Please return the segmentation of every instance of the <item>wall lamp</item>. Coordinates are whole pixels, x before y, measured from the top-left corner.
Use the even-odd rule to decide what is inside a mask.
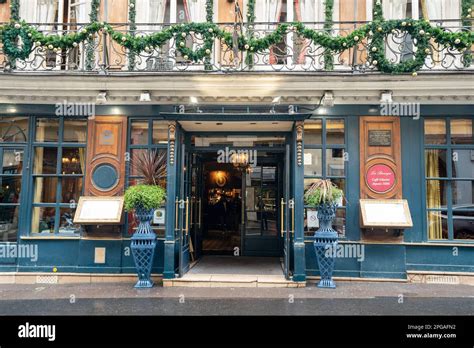
[[[145,91],[140,94],[140,98],[139,101],[142,102],[151,102],[151,96],[149,92],[147,91]]]
[[[105,104],[107,101],[107,93],[106,91],[103,91],[99,92],[96,98],[96,104]]]

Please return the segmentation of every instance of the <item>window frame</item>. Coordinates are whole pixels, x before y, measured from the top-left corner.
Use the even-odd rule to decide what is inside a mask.
[[[464,239],[454,239],[453,211],[453,190],[452,183],[456,181],[474,181],[474,177],[469,178],[465,177],[458,178],[454,177],[452,172],[453,162],[453,151],[460,150],[469,150],[474,151],[474,142],[471,144],[452,144],[451,123],[452,120],[472,119],[472,117],[467,116],[439,116],[423,118],[422,135],[422,160],[423,166],[422,205],[424,209],[423,215],[424,227],[424,240],[430,243],[460,243],[473,244],[474,240]],[[426,174],[426,159],[425,154],[426,150],[442,150],[446,151],[446,177],[428,177]],[[436,180],[446,182],[446,208],[428,208],[427,199],[427,184],[428,180]],[[445,212],[447,215],[448,239],[430,239],[429,235],[428,214],[431,212]],[[445,137],[446,142],[443,144],[426,144],[425,123],[430,120],[443,120],[445,124]],[[472,120],[472,126],[474,130],[474,120]],[[468,209],[460,211],[474,211]]]
[[[78,203],[62,203],[62,178],[82,178],[82,189],[80,195],[84,194],[85,177],[87,172],[87,136],[88,126],[87,117],[79,116],[33,116],[31,123],[29,149],[29,165],[30,171],[29,175],[28,210],[29,212],[27,220],[27,235],[31,237],[42,237],[43,233],[33,231],[32,220],[33,222],[33,212],[34,208],[55,208],[54,231],[47,236],[79,236],[82,232],[82,227],[78,232],[70,233],[59,232],[61,220],[60,212],[62,208],[76,209]],[[62,156],[64,148],[85,148],[84,155],[85,160],[83,174],[61,174],[62,164]],[[57,148],[57,153],[56,174],[48,174],[34,173],[34,168],[35,152],[36,148]],[[34,192],[35,178],[48,177],[57,178],[56,189],[56,198],[54,203],[34,202]],[[52,142],[50,141],[41,142],[36,140],[36,122],[40,119],[58,119],[59,122],[58,127],[59,132],[57,141]],[[76,142],[64,142],[64,120],[84,120],[86,125],[86,137],[84,143]]]
[[[9,243],[18,243],[19,239],[24,235],[24,231],[27,230],[28,222],[29,219],[26,217],[28,212],[28,204],[20,204],[28,201],[29,165],[29,146],[32,134],[32,121],[30,116],[13,116],[1,115],[0,119],[24,117],[27,119],[27,129],[26,140],[23,142],[0,142],[0,163],[3,163],[3,157],[4,149],[15,149],[22,148],[23,152],[23,166],[21,174],[17,174],[13,175],[9,174],[3,174],[3,168],[0,177],[6,177],[10,176],[21,177],[21,191],[19,195],[19,203],[0,203],[0,207],[7,207],[18,206],[18,223],[17,228],[16,241],[6,241]],[[4,243],[5,241],[0,240],[0,243]]]
[[[153,143],[153,122],[161,122],[164,124],[168,125],[167,119],[155,118],[138,117],[130,116],[127,120],[127,142],[126,149],[128,155],[125,164],[126,168],[125,173],[125,178],[124,191],[130,186],[130,180],[142,178],[139,176],[131,175],[132,150],[149,150],[165,151],[167,155],[166,157],[168,161],[168,157],[169,132],[167,126],[168,142],[166,143]],[[147,144],[131,144],[132,126],[133,122],[148,122]],[[129,228],[129,223],[128,214],[125,214],[125,219],[124,223],[123,236],[128,238],[132,236],[128,233]],[[152,223],[152,229],[160,232],[157,233],[158,239],[164,239],[166,227],[155,229]],[[166,208],[165,204],[162,208]]]
[[[348,117],[344,116],[317,116],[319,117],[309,119],[305,121],[316,121],[321,120],[321,144],[307,144],[305,135],[303,135],[303,157],[306,150],[319,149],[322,151],[321,158],[321,175],[308,175],[304,174],[304,180],[311,179],[317,179],[344,180],[344,186],[343,190],[345,198],[347,195],[347,189],[349,161],[346,161],[344,155],[348,153]],[[326,150],[339,149],[343,151],[344,172],[344,176],[328,176],[326,169],[327,165],[326,156]],[[344,144],[327,144],[327,120],[342,120],[344,125]],[[344,210],[344,217],[343,234],[338,233],[341,240],[347,240],[347,219],[348,209],[347,204],[345,204],[343,199],[343,205],[337,208],[337,210]],[[305,234],[310,233],[304,225],[305,238],[311,237]],[[314,209],[305,204],[304,203],[305,216],[306,218],[306,209]],[[303,174],[304,172],[304,158],[303,160]],[[304,193],[305,192],[304,181],[303,182]]]

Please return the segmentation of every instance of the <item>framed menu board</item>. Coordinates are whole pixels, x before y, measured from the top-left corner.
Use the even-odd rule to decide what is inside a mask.
[[[85,196],[80,197],[73,221],[76,224],[81,224],[86,225],[90,224],[94,225],[97,224],[120,224],[122,221],[123,214],[122,214],[124,202],[124,198],[119,196],[107,197]]]
[[[388,199],[384,200],[366,199],[360,199],[360,207],[362,219],[361,220],[361,226],[366,228],[375,227],[393,228],[397,229],[408,228],[413,226],[410,212],[407,200],[401,199]]]

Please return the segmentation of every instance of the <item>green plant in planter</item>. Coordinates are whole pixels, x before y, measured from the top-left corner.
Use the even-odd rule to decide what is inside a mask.
[[[166,153],[154,151],[141,152],[132,158],[132,169],[134,174],[140,177],[138,185],[131,186],[126,190],[124,199],[125,209],[128,211],[135,209],[142,209],[146,211],[159,208],[164,202],[166,198],[165,182],[166,178]]]
[[[146,211],[159,208],[164,202],[166,197],[166,190],[160,186],[156,185],[139,184],[128,188],[125,193],[124,200],[125,209],[128,211],[136,209],[142,209]]]
[[[321,205],[325,205],[337,204],[343,197],[343,191],[328,179],[320,179],[313,183],[306,191],[304,195],[305,204],[312,207],[317,207]]]
[[[139,184],[127,188],[124,198],[124,204],[127,211],[134,211],[135,218],[139,223],[138,227],[131,238],[131,248],[134,259],[138,277],[136,288],[149,288],[153,286],[151,275],[152,266],[156,244],[156,236],[151,227],[150,223],[153,218],[154,210],[162,206],[166,198],[165,182],[166,174],[166,154],[153,151],[140,152],[132,158],[132,173],[140,177]]]

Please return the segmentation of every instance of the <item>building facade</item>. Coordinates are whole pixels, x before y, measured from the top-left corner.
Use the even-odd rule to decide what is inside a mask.
[[[152,272],[168,279],[182,276],[205,254],[281,257],[285,277],[298,282],[320,275],[312,241],[318,225],[312,209],[304,204],[305,189],[318,179],[329,179],[345,192],[334,223],[340,238],[340,257],[336,257],[335,277],[412,279],[426,274],[464,276],[474,274],[474,179],[472,13],[474,3],[469,0],[426,1],[422,0],[337,0],[333,1],[275,0],[249,1],[124,0],[8,0],[0,4],[0,23],[4,23],[0,48],[0,156],[1,162],[0,241],[5,251],[11,247],[19,251],[0,258],[0,271],[18,274],[33,272],[129,274],[135,271],[129,240],[136,226],[131,213],[123,213],[123,223],[115,225],[76,225],[73,220],[80,196],[121,196],[126,188],[141,182],[132,161],[146,151],[165,154],[167,201],[152,223],[158,239]],[[389,217],[386,227],[363,227],[359,200],[406,199],[413,226],[403,229],[390,227],[391,211],[380,211]],[[37,247],[37,257],[22,257],[21,248]]]

